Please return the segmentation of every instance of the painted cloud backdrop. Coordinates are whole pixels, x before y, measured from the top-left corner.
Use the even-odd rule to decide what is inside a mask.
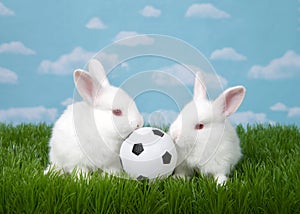
[[[224,87],[228,87],[241,84],[246,86],[247,90],[246,98],[240,109],[231,119],[236,123],[280,123],[300,125],[300,1],[269,0],[255,1],[218,1],[214,0],[200,1],[133,1],[125,0],[99,1],[91,0],[79,2],[61,1],[26,1],[6,0],[0,2],[0,121],[15,122],[38,122],[45,121],[51,123],[61,114],[66,105],[71,104],[74,88],[72,76],[74,68],[83,68],[89,59],[102,49],[113,42],[126,37],[142,34],[158,34],[167,35],[181,39],[196,48],[209,60],[216,71],[220,82]],[[185,72],[183,67],[173,62],[156,61],[149,58],[143,61],[139,59],[123,62],[109,78],[116,86],[129,75],[145,70],[162,70],[178,77],[192,90],[194,78]],[[145,117],[155,124],[160,120],[169,123],[175,118],[178,111],[169,101],[158,96],[150,102],[142,97],[137,101],[138,107]],[[133,47],[152,44],[151,38],[124,44]],[[112,64],[118,60],[118,55],[114,54],[102,55],[106,62]],[[154,74],[151,81],[158,84],[173,84]],[[207,77],[207,83],[213,85],[212,79]]]

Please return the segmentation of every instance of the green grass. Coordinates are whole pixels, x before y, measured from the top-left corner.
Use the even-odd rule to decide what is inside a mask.
[[[48,151],[47,143],[51,133],[51,127],[45,124],[34,125],[26,124],[15,126],[0,123],[0,162],[2,173],[0,180],[0,213],[149,213],[153,214],[158,213],[300,213],[300,136],[299,129],[295,126],[280,126],[258,125],[245,127],[239,126],[237,128],[241,141],[244,156],[230,176],[230,180],[225,187],[217,186],[212,178],[199,175],[187,181],[170,178],[153,182],[128,180],[114,177],[103,177],[98,173],[94,173],[88,181],[84,179],[76,181],[72,175],[59,176],[55,174],[44,176],[43,171],[48,161],[47,155]]]

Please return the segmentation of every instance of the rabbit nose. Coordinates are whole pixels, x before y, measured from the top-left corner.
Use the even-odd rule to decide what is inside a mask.
[[[133,127],[131,128],[135,130],[139,128],[140,128],[141,125],[136,121],[132,121],[130,124],[130,126]]]
[[[130,124],[133,129],[137,129],[142,127],[144,122],[142,116],[140,119],[136,120],[130,122]]]
[[[140,125],[137,125],[135,129],[136,130],[140,128]]]

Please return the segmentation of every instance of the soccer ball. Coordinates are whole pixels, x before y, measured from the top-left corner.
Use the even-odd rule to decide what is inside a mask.
[[[175,168],[177,161],[177,154],[175,146],[170,136],[161,130],[156,128],[148,127],[144,127],[134,131],[122,144],[120,150],[120,160],[123,168],[125,172],[129,174],[130,177],[140,180],[143,179],[150,179],[166,177],[172,174]]]

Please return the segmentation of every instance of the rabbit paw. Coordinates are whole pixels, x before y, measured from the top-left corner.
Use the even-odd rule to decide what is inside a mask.
[[[176,179],[189,180],[189,176],[186,176],[188,175],[181,173],[183,174],[177,173],[173,174],[172,177]]]
[[[216,175],[215,177],[217,184],[222,186],[225,185],[228,178],[224,175],[220,174],[221,175]]]

